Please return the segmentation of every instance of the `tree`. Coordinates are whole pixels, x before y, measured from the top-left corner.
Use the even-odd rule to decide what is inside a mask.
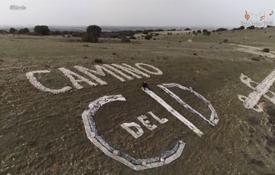
[[[9,33],[14,34],[18,31],[14,28],[10,28],[9,31]]]
[[[50,34],[50,30],[48,26],[42,25],[38,25],[34,27],[34,31],[36,34],[43,35],[49,35]]]
[[[26,34],[30,32],[28,28],[22,28],[24,29],[20,29],[18,32],[18,34]]]
[[[91,43],[96,43],[98,42],[98,38],[99,38],[102,32],[102,30],[99,26],[95,25],[91,25],[87,27],[86,32],[87,32],[85,36],[84,41],[93,42]]]

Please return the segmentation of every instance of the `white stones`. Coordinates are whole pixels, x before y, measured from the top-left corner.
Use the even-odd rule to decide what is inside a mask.
[[[152,90],[145,88],[147,89],[142,88],[142,90],[155,100],[162,106],[171,114],[175,117],[180,121],[183,123],[190,129],[199,136],[203,136],[204,133],[199,129],[192,123],[183,116],[171,106],[160,97],[154,92]]]
[[[101,136],[99,134],[96,127],[94,120],[94,116],[98,110],[106,104],[117,101],[127,101],[122,95],[113,95],[111,96],[104,96],[94,101],[89,104],[89,109],[84,111],[82,114],[82,118],[87,136],[92,143],[97,147],[106,155],[112,158],[117,161],[118,161],[132,169],[138,171],[158,167],[168,164],[180,157],[182,153],[185,146],[185,143],[179,141],[175,144],[173,148],[161,154],[164,157],[155,157],[144,159],[137,159],[131,156],[116,149],[110,144]]]
[[[171,84],[167,84],[157,85],[179,103],[186,109],[190,112],[197,115],[198,116],[202,119],[209,123],[212,126],[214,126],[218,124],[219,120],[218,116],[215,110],[210,101],[200,94],[192,89],[191,87],[188,88],[179,84],[173,83],[169,83]],[[203,115],[188,104],[185,102],[174,93],[170,90],[167,88],[178,88],[182,90],[187,91],[193,94],[199,99],[208,107],[211,112],[210,118],[208,119]]]
[[[247,98],[243,103],[245,108],[250,109],[254,108],[258,103],[261,97],[268,92],[271,87],[275,81],[275,70],[273,70],[262,82],[258,84],[254,91],[249,94]]]
[[[119,151],[118,150],[114,150],[113,153],[113,154],[117,156],[118,154],[119,156]]]
[[[248,109],[252,109],[257,112],[264,112],[258,104],[261,98],[263,97],[270,101],[271,103],[275,104],[275,93],[270,90],[271,86],[274,84],[275,78],[275,70],[274,70],[260,83],[254,81],[246,75],[242,73],[240,76],[240,79],[242,83],[248,87],[253,90],[247,97],[243,95],[238,94],[238,99],[243,102],[244,107]]]
[[[136,63],[135,66],[141,70],[144,70],[142,71],[149,73],[147,74],[158,75],[162,75],[163,73],[161,70],[151,65],[142,63]],[[148,69],[149,66],[150,69]],[[146,66],[147,68],[145,68]]]
[[[54,94],[64,93],[69,91],[73,89],[73,88],[78,89],[82,89],[84,88],[83,84],[87,84],[87,85],[92,87],[97,86],[107,85],[108,83],[97,76],[105,77],[108,75],[122,82],[130,81],[136,79],[146,78],[150,78],[150,75],[162,75],[163,73],[161,70],[152,65],[147,64],[143,63],[136,63],[134,67],[124,63],[122,64],[110,64],[94,65],[93,69],[80,66],[73,66],[79,73],[69,69],[62,67],[57,69],[64,74],[64,76],[70,80],[72,86],[65,86],[59,89],[55,89],[47,87],[44,83],[44,86],[35,76],[35,74],[47,74],[52,72],[48,70],[44,70],[32,71],[25,74],[31,84],[36,88],[44,92],[48,92]]]
[[[83,82],[86,83],[91,86],[96,86],[96,84],[90,81],[86,78],[68,69],[64,68],[59,68],[60,71],[67,77],[68,77],[71,82],[76,89],[82,89],[83,87],[83,86],[79,84]]]
[[[140,125],[134,122],[130,122],[132,123],[124,123],[120,125],[123,129],[124,129],[135,138],[137,139],[138,138],[142,136],[144,132]]]
[[[35,76],[35,74],[46,74],[51,72],[48,70],[40,70],[38,71],[33,71],[26,73],[26,76],[30,83],[35,87],[40,90],[45,92],[49,92],[55,94],[64,93],[72,89],[72,87],[68,86],[63,87],[59,89],[55,89],[49,88],[43,85],[39,82]]]

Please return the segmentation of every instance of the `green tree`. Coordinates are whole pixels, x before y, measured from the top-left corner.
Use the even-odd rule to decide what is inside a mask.
[[[99,38],[102,32],[102,30],[99,26],[95,25],[91,25],[87,27],[86,32],[87,32],[85,37],[84,40],[85,41],[89,42],[96,43],[98,42],[98,38]]]
[[[50,30],[48,26],[42,25],[38,25],[34,27],[34,31],[36,34],[43,35],[49,35],[50,34]]]
[[[26,34],[30,32],[28,28],[22,28],[24,29],[20,29],[18,32],[18,34]]]
[[[10,28],[9,31],[9,33],[14,34],[18,31],[14,28]]]

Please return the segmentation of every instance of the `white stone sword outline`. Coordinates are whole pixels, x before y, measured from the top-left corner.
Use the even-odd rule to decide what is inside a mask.
[[[244,107],[248,109],[252,109],[258,112],[262,112],[263,110],[259,107],[258,103],[262,97],[264,97],[274,104],[275,104],[275,93],[270,90],[271,87],[275,81],[275,70],[274,70],[260,83],[254,81],[246,75],[242,73],[240,77],[241,82],[253,90],[255,90],[249,94],[248,97],[242,95],[238,95],[239,101],[240,99],[243,103]],[[269,93],[273,96],[272,97],[268,96],[267,93]],[[251,84],[254,84],[258,86],[254,86]]]

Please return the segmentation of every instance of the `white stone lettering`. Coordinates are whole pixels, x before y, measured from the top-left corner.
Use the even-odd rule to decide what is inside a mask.
[[[161,119],[154,114],[154,113],[150,111],[150,112],[147,113],[149,114],[157,121],[161,124],[163,124],[169,121],[168,120],[167,118],[163,118]]]
[[[143,72],[138,69],[127,64],[123,63],[122,65],[117,64],[113,64],[111,65],[122,70],[125,72],[126,72],[134,77],[139,78],[137,79],[143,78],[139,75],[141,75],[148,78],[151,76]]]
[[[115,73],[111,70],[105,66],[101,65],[95,65],[95,70],[90,69],[79,66],[75,66],[75,68],[84,73],[88,75],[93,74],[100,75],[98,76],[103,76],[105,77],[107,73],[111,75],[117,79],[122,82],[125,82],[125,79]]]
[[[121,124],[121,127],[124,129],[135,138],[137,139],[138,138],[142,136],[144,132],[140,125],[134,122],[130,122],[132,123],[125,123]]]
[[[124,77],[129,80],[133,80],[133,77],[127,75],[121,71],[115,68],[110,65],[106,64],[104,64],[104,66],[113,71],[118,73]]]
[[[154,124],[150,124],[150,122],[147,117],[148,116],[142,115],[140,116],[138,116],[137,119],[148,129],[152,131],[158,127]]]
[[[69,79],[76,89],[81,89],[84,87],[82,86],[78,83],[84,82],[90,85],[91,86],[96,86],[97,84],[93,82],[92,82],[86,78],[74,72],[69,70],[70,69],[63,68],[59,68],[60,71],[64,73],[65,76],[69,78]]]
[[[104,68],[106,70],[104,67],[95,66],[96,68],[96,70],[92,70],[81,66],[74,66],[74,68],[83,73],[87,75],[98,83],[98,84],[103,85],[107,85],[107,82],[106,82],[92,74],[97,74],[103,76],[105,76],[105,73],[103,72]],[[107,70],[108,72],[115,77],[118,75],[115,74],[111,71]],[[120,76],[118,79],[121,78]]]
[[[26,76],[30,83],[35,87],[40,90],[45,92],[49,92],[55,94],[63,93],[68,91],[72,89],[72,87],[68,86],[66,86],[60,89],[54,89],[48,88],[41,84],[34,75],[37,74],[43,74],[50,73],[50,71],[48,70],[41,70],[37,71],[33,71],[26,73]]]
[[[154,66],[148,64],[140,63],[136,63],[135,66],[139,68],[139,69],[144,71],[145,72],[150,73],[148,74],[158,75],[162,75],[163,73],[162,71]],[[148,70],[148,69],[144,67],[148,67],[152,69],[153,70]]]
[[[94,69],[90,69],[82,66],[77,65],[73,67],[80,72],[87,75],[88,79],[79,74],[68,69],[63,67],[58,69],[72,82],[74,88],[78,89],[82,89],[84,87],[79,83],[85,83],[93,87],[99,85],[101,86],[106,85],[109,83],[96,76],[100,76],[104,77],[108,74],[122,82],[129,81],[127,80],[132,80],[135,78],[140,79],[144,77],[146,78],[150,78],[150,74],[155,75],[161,75],[163,74],[161,70],[151,65],[142,63],[137,63],[135,67],[131,66],[127,64],[123,63],[124,64],[114,64],[108,65],[110,64],[94,65]],[[64,87],[60,89],[54,89],[48,88],[42,85],[34,76],[36,74],[49,73],[49,70],[40,70],[36,71],[33,71],[26,73],[27,78],[29,79],[31,84],[41,91],[47,92],[55,94],[64,93],[72,89],[72,87],[68,86]]]

